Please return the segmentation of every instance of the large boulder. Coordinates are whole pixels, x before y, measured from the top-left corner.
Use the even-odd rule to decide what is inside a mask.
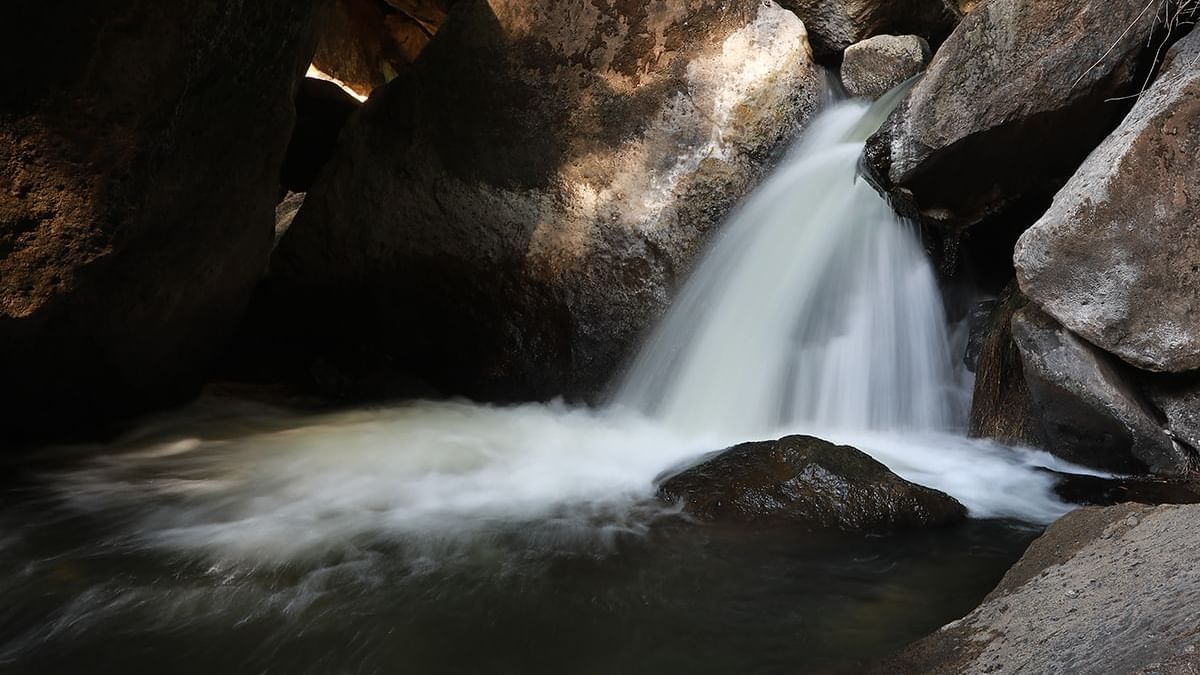
[[[892,675],[1059,673],[1106,675],[1112,673],[1182,675],[1200,672],[1200,530],[1195,527],[1200,511],[1199,505],[1158,506],[1125,505],[1080,509],[1056,521],[1030,548],[977,609],[876,666],[872,671]]]
[[[1195,31],[1170,49],[1157,79],[1139,99],[1121,126],[1094,151],[1057,196],[1048,212],[1020,238],[1014,260],[1021,287],[1031,299],[1070,330],[1137,367],[1153,371],[1181,372],[1200,368],[1200,161],[1200,31]]]
[[[919,36],[907,35],[879,35],[854,44],[846,49],[841,67],[842,82],[850,97],[877,98],[893,88],[920,73],[930,60],[931,54],[928,42]]]
[[[422,376],[442,390],[489,398],[525,398],[597,392],[663,308],[706,237],[771,164],[775,153],[817,108],[824,82],[810,57],[804,26],[793,14],[761,0],[674,0],[656,3],[595,3],[585,0],[473,0],[455,3],[446,24],[409,74],[378,90],[341,133],[339,149],[312,189],[272,262],[271,296],[286,320],[333,364],[371,362]]]
[[[1130,104],[1119,99],[1135,92],[1143,83],[1158,26],[1157,14],[1144,3],[1106,0],[990,0],[970,12],[940,48],[922,79],[867,144],[864,163],[870,178],[904,214],[945,229],[958,230],[1008,210],[1043,207],[1088,154],[1118,123]]]
[[[834,60],[840,58],[847,47],[871,37],[883,34],[915,34],[932,43],[940,43],[953,29],[961,15],[954,3],[943,0],[780,0],[780,4],[796,13],[808,28],[814,49],[820,58]]]
[[[1012,318],[1012,333],[1024,366],[1025,382],[1040,421],[1047,450],[1078,464],[1126,473],[1150,471],[1161,474],[1186,476],[1196,470],[1194,452],[1184,443],[1180,443],[1141,391],[1136,372],[1062,327],[1050,317],[1028,305]]]
[[[0,99],[0,387],[0,434],[80,432],[86,422],[103,422],[192,392],[239,317],[269,257],[281,164],[294,118],[293,96],[312,54],[316,2],[298,0],[149,2],[130,0],[78,4],[53,0],[8,7],[0,34],[0,66],[5,93]]]
[[[661,481],[658,497],[668,503],[680,503],[685,513],[704,521],[734,523],[794,523],[817,528],[833,528],[854,531],[887,531],[895,528],[952,524],[966,519],[966,509],[953,498],[941,492],[905,481],[868,455],[850,446],[838,446],[810,436],[790,436],[774,441],[745,443],[710,456],[701,462]]]

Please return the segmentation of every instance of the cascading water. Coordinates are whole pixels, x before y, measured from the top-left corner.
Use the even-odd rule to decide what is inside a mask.
[[[855,102],[843,103],[824,113],[789,159],[730,220],[639,357],[616,397],[617,404],[641,411],[683,431],[706,430],[750,439],[798,426],[823,429],[901,431],[946,431],[961,427],[965,408],[948,346],[942,303],[932,270],[910,226],[898,219],[871,187],[857,177],[857,163],[866,137],[879,125],[899,92],[871,107]]]

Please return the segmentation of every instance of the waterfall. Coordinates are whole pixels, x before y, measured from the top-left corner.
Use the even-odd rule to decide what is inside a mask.
[[[865,139],[876,129],[901,93],[897,92],[872,107],[855,101],[838,104],[822,114],[776,171],[729,220],[619,387],[614,402],[687,432],[713,432],[745,438],[764,437],[788,428],[887,431],[950,431],[963,427],[964,393],[951,356],[941,298],[934,274],[912,226],[898,218],[889,206],[856,172]]]

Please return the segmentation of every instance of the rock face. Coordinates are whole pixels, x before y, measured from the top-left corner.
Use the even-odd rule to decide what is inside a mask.
[[[230,333],[266,263],[272,241],[273,207],[279,194],[279,169],[291,130],[295,89],[312,54],[315,3],[298,1],[152,3],[127,0],[56,10],[59,2],[23,4],[6,17],[0,44],[5,95],[0,103],[0,380],[0,427],[5,433],[81,431],[85,423],[102,421],[191,392],[213,352]]]
[[[1072,334],[1035,308],[1025,307],[1012,318],[1012,333],[1024,364],[1025,382],[1040,420],[1047,450],[1079,464],[1126,473],[1137,473],[1148,469],[1159,474],[1186,475],[1195,469],[1193,453],[1184,445],[1176,442],[1139,389],[1135,374],[1105,353]]]
[[[867,145],[865,165],[871,177],[905,215],[951,229],[962,228],[1030,200],[1044,204],[1122,117],[1128,104],[1110,100],[1136,92],[1144,80],[1139,71],[1157,25],[1155,11],[1145,11],[1145,3],[1102,0],[990,0],[969,13],[940,48],[923,78]]]
[[[376,88],[393,79],[412,64],[436,34],[447,14],[448,0],[334,0],[329,11],[323,18],[317,50],[313,58],[314,67],[361,97],[367,96]]]
[[[841,68],[842,83],[851,97],[876,98],[919,73],[929,62],[931,54],[928,42],[921,37],[909,35],[904,36],[880,35],[852,45],[846,49]]]
[[[676,0],[654,3],[595,3],[585,0],[478,0],[455,3],[450,18],[410,74],[379,90],[343,130],[338,151],[314,187],[272,261],[272,292],[318,349],[378,359],[428,379],[442,390],[495,399],[595,393],[615,371],[642,331],[657,317],[707,235],[770,164],[773,151],[795,134],[817,105],[822,86],[799,19],[772,3],[755,0]]]
[[[912,34],[920,36],[930,42],[938,43],[952,31],[960,16],[954,4],[941,0],[783,0],[779,3],[796,13],[807,26],[815,50],[820,58],[837,58],[850,46],[867,38],[883,34]]]
[[[1032,300],[1072,331],[1139,368],[1154,371],[1181,372],[1200,368],[1200,161],[1200,47],[1200,31],[1194,31],[1169,50],[1158,79],[1140,98],[1121,126],[1096,149],[1056,198],[1051,208],[1017,243],[1015,259],[1020,286]]]
[[[664,480],[658,489],[659,498],[670,503],[681,502],[685,512],[703,521],[742,523],[797,523],[814,527],[861,531],[884,531],[901,527],[943,525],[965,520],[966,508],[946,494],[905,481],[861,451],[807,436],[789,436],[779,440],[743,444],[715,454],[701,463]]]
[[[1200,506],[1121,506],[1079,509],[1056,522],[1037,540],[977,609],[877,666],[874,672],[891,674],[1066,673],[1085,675],[1117,673],[1180,675],[1200,672],[1200,533],[1195,526]]]

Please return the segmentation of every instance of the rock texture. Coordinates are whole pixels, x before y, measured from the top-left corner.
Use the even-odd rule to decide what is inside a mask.
[[[954,3],[943,0],[783,0],[779,3],[796,13],[807,26],[816,52],[820,58],[836,59],[851,45],[871,37],[883,34],[915,34],[933,43],[938,43],[953,30],[961,15]]]
[[[313,66],[322,74],[336,81],[358,96],[366,97],[376,88],[393,79],[412,64],[436,34],[447,15],[449,0],[335,0],[323,19],[317,50],[313,58]]]
[[[920,73],[929,62],[931,54],[928,42],[921,37],[910,35],[899,36],[889,35],[880,35],[852,45],[845,50],[841,71],[842,82],[850,97],[877,98],[898,85]]]
[[[1200,368],[1200,161],[1200,31],[1195,31],[1169,50],[1157,80],[1140,98],[1121,126],[1094,151],[1057,196],[1048,212],[1020,238],[1014,260],[1021,286],[1027,295],[1070,330],[1137,367],[1153,371],[1181,372]]]
[[[1186,475],[1195,470],[1194,453],[1186,446],[1177,442],[1139,389],[1135,374],[1105,353],[1064,329],[1051,318],[1031,307],[1025,307],[1012,318],[1012,333],[1024,365],[1025,381],[1035,409],[1040,419],[1047,450],[1079,464],[1127,473],[1137,473],[1147,469],[1164,475]]]
[[[1058,520],[1037,540],[977,609],[876,667],[875,672],[893,674],[1003,674],[1029,673],[1093,675],[1116,673],[1171,675],[1190,675],[1200,671],[1200,533],[1195,526],[1200,506],[1121,506],[1080,509]]]
[[[966,508],[946,494],[905,481],[863,452],[848,446],[838,446],[810,436],[789,436],[779,440],[742,444],[713,455],[698,464],[664,480],[658,489],[659,498],[669,503],[681,503],[685,512],[703,521],[743,523],[797,523],[813,527],[861,531],[884,531],[902,527],[940,525],[959,522],[966,518]]]
[[[652,3],[595,3],[584,0],[474,0],[454,4],[451,16],[410,74],[379,90],[343,130],[338,151],[312,189],[273,260],[271,287],[278,303],[316,347],[338,359],[375,359],[425,378],[442,390],[495,399],[595,393],[613,374],[632,345],[665,307],[672,290],[710,231],[771,163],[773,150],[792,137],[817,106],[822,86],[799,19],[772,3],[755,0],[675,0]]]
[[[969,13],[939,49],[925,76],[867,145],[865,165],[871,177],[905,215],[951,229],[967,227],[1028,200],[1045,203],[1125,114],[1128,104],[1114,99],[1136,92],[1144,80],[1142,69],[1157,29],[1156,14],[1143,3],[1102,0],[990,0]]]
[[[0,101],[0,381],[0,433],[83,431],[85,422],[101,422],[194,391],[213,353],[231,331],[266,263],[272,241],[273,207],[279,194],[279,171],[292,126],[295,89],[312,54],[315,2],[268,0],[251,3],[202,0],[168,3],[121,0],[66,8],[62,2],[22,3],[7,14],[0,38],[0,67],[6,93]]]

